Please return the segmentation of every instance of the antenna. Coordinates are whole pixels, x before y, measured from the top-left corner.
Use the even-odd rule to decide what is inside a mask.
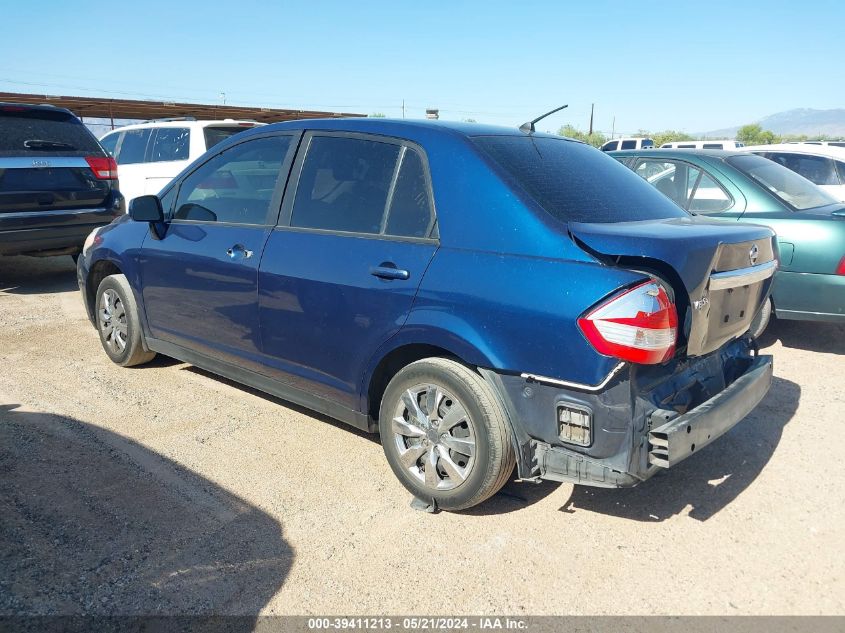
[[[520,131],[527,133],[535,132],[535,124],[539,121],[545,118],[554,113],[564,109],[568,107],[568,104],[554,109],[544,114],[529,122],[524,123],[519,127]]]

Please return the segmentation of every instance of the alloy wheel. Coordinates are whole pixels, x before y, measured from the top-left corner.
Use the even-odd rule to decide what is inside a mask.
[[[393,439],[398,450],[400,462],[413,476],[428,488],[435,490],[451,490],[464,483],[475,465],[476,449],[476,439],[473,425],[462,403],[451,393],[436,384],[418,384],[405,391],[396,407],[392,421]]]

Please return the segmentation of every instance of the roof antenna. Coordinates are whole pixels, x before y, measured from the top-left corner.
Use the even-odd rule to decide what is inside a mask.
[[[554,113],[564,109],[568,107],[568,104],[554,109],[544,114],[529,122],[522,124],[519,128],[520,131],[527,133],[531,133],[535,132],[535,123],[545,118]]]

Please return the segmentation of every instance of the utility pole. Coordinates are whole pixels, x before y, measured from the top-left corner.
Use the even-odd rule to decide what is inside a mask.
[[[612,126],[612,130],[611,137],[609,138],[613,139],[615,135],[615,115],[613,117]]]
[[[595,103],[591,104],[591,112],[589,130],[589,135],[593,135],[593,126],[594,108],[594,104]]]
[[[405,119],[405,101],[403,98],[402,103],[402,118]]]

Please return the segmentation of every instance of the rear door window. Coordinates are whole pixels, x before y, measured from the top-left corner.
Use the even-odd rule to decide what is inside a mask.
[[[379,234],[382,230],[388,197],[401,147],[400,145],[359,138],[328,136],[313,136],[310,141],[299,178],[293,205],[290,224],[295,227],[370,234]]]
[[[129,164],[135,164],[145,162],[146,153],[152,130],[149,127],[144,129],[139,129],[127,130],[123,132],[123,136],[116,159],[118,163],[122,165]]]
[[[701,172],[700,176],[692,188],[688,205],[688,210],[697,213],[707,214],[725,211],[733,205],[733,199],[716,181],[712,176],[705,172]]]
[[[636,149],[637,142],[633,140],[626,140],[621,142],[621,147],[619,148],[623,150]]]
[[[282,165],[291,146],[291,136],[286,135],[255,139],[236,145],[205,163],[184,179],[179,189],[173,220],[180,220],[259,225],[267,224],[271,214],[270,204],[273,198]]]
[[[186,160],[189,158],[189,150],[190,128],[183,128],[166,127],[157,129],[153,142],[150,158],[150,162],[156,162]]]
[[[432,228],[434,216],[424,164],[419,153],[411,148],[403,148],[397,179],[389,197],[387,220],[384,233],[391,235],[418,238],[428,237]]]

